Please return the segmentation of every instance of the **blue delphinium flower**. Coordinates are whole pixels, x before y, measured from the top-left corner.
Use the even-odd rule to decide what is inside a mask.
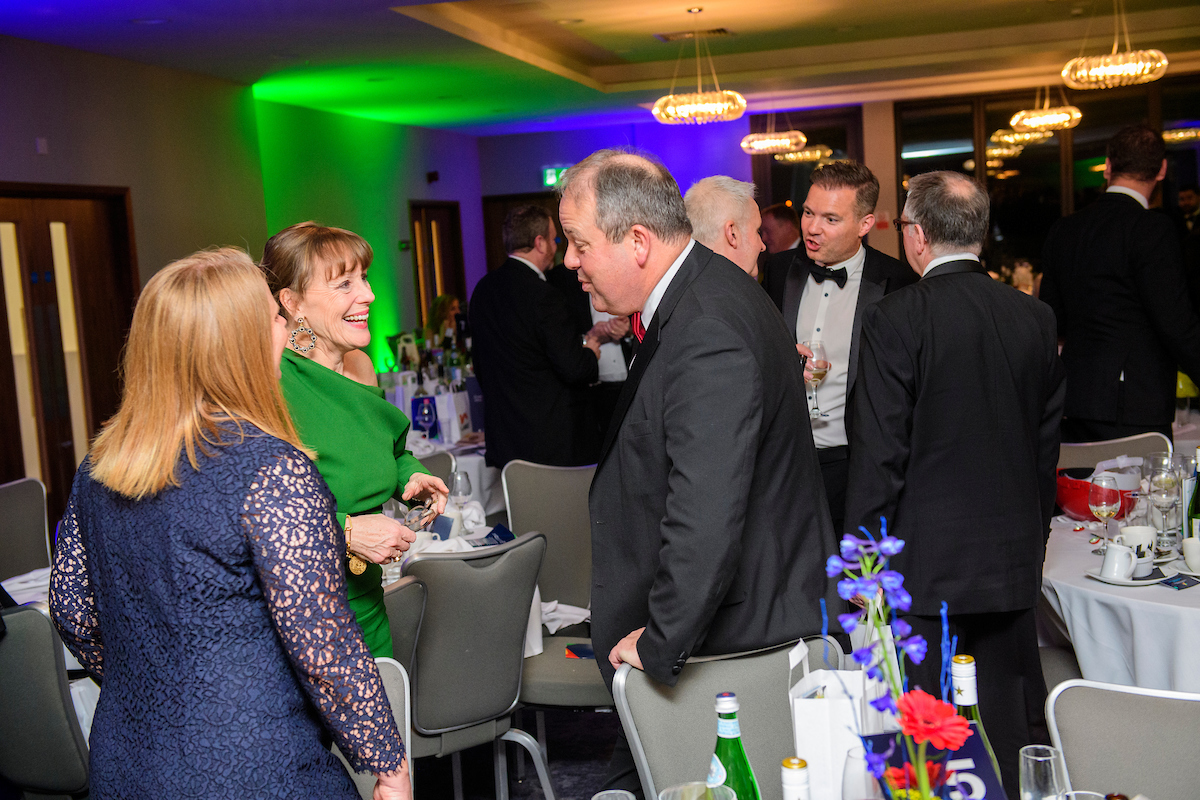
[[[857,594],[858,590],[858,581],[855,579],[843,579],[838,582],[837,587],[837,594],[844,600],[849,600]]]
[[[909,636],[912,631],[911,625],[899,618],[895,618],[891,624],[892,630],[895,636],[901,638]]]
[[[852,656],[854,661],[862,665],[867,664],[873,660],[874,654],[875,644],[873,643],[865,647],[853,651]]]
[[[910,660],[915,664],[919,664],[923,661],[928,649],[928,645],[923,636],[915,635],[908,638],[896,640],[896,644],[901,647]]]
[[[851,563],[844,560],[836,555],[832,555],[827,559],[826,568],[827,576],[831,578],[843,573],[845,571],[857,568],[857,563]]]
[[[850,633],[854,631],[861,620],[861,612],[838,614],[838,620],[845,633]]]
[[[894,699],[889,691],[874,700],[870,701],[870,705],[877,711],[883,713],[887,712],[896,713],[897,709]]]
[[[884,588],[885,592],[892,591],[902,588],[904,579],[902,574],[893,570],[883,570],[876,574],[880,584]]]
[[[864,742],[865,756],[867,764],[868,770],[873,777],[880,779],[887,767],[887,762],[895,750],[895,741],[889,741],[889,745],[887,750],[881,753],[872,752],[871,748],[873,743]]]
[[[893,610],[906,612],[910,610],[912,601],[911,595],[902,586],[892,591],[885,593],[888,604],[889,604]]]
[[[850,534],[844,534],[839,546],[840,557],[848,561],[852,560],[857,561],[865,554],[868,554],[874,550],[872,543],[868,540],[860,539]]]
[[[878,552],[883,555],[889,558],[899,554],[903,549],[904,545],[904,541],[895,537],[885,535],[877,545]]]

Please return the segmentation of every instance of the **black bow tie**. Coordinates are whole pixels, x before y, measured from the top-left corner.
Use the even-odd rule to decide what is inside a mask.
[[[844,268],[833,270],[814,264],[810,267],[810,274],[817,283],[821,283],[827,279],[831,279],[836,282],[839,288],[844,288],[848,278],[847,270]]]

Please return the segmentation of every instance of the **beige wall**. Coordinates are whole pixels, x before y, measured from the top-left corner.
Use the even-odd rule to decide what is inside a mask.
[[[211,245],[240,245],[258,256],[267,231],[252,97],[248,87],[185,73],[8,37],[0,38],[0,181],[13,182],[118,186],[130,187],[138,262],[142,281],[174,259]],[[48,154],[36,154],[35,139],[46,138]]]
[[[871,246],[894,257],[901,258],[898,237],[891,226],[891,220],[898,217],[896,177],[897,173],[894,113],[893,101],[864,102],[862,109],[864,144],[864,163],[877,177],[880,183],[880,195],[876,210],[877,226],[867,238]],[[886,222],[888,226],[884,230],[878,227],[879,222]]]

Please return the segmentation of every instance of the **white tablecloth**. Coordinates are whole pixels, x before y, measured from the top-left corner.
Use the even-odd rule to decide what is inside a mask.
[[[420,432],[410,432],[408,442],[409,448],[417,457],[421,458],[438,451],[449,451],[455,456],[457,470],[467,472],[471,482],[471,501],[478,502],[489,516],[506,509],[500,470],[486,465],[483,447],[476,445],[452,446],[448,447],[441,442],[427,440]]]
[[[1070,525],[1056,521],[1049,537],[1043,576],[1042,637],[1063,637],[1073,645],[1084,677],[1088,679],[1147,688],[1200,692],[1200,585],[1181,590],[1162,585],[1123,587],[1102,583],[1084,575],[1087,569],[1100,567],[1102,558],[1090,552],[1096,545],[1088,543],[1093,531],[1074,531]]]

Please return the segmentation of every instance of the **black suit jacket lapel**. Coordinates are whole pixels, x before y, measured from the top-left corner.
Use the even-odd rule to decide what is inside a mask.
[[[642,342],[637,346],[634,358],[616,404],[600,454],[599,463],[603,463],[615,439],[646,369],[657,349],[660,330],[667,322],[676,305],[686,289],[708,263],[712,256],[712,251],[697,243],[676,274],[655,312]]]
[[[797,330],[798,312],[804,289],[810,273],[808,259],[801,256],[798,248],[788,269],[785,281],[783,308],[783,316],[792,336],[797,342]]]
[[[862,277],[860,281],[859,292],[853,319],[851,344],[846,393],[848,398],[853,388],[857,374],[857,359],[863,310],[867,306],[883,297],[887,290],[887,276],[878,265],[875,255],[876,251],[866,247],[866,252]]]

